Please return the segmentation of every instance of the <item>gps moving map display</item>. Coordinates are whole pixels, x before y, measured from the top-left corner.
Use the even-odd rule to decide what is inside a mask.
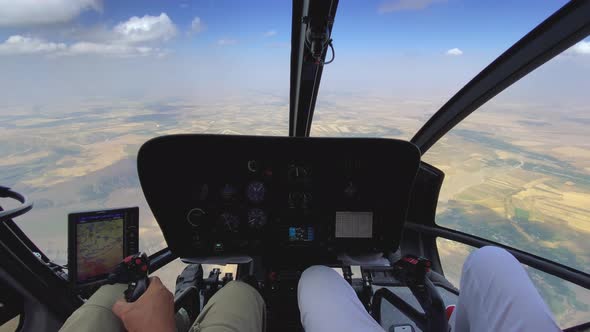
[[[124,222],[123,215],[120,214],[106,215],[104,220],[94,220],[90,217],[86,220],[82,220],[77,226],[77,273],[79,281],[85,281],[108,273],[120,262],[123,257],[123,232]]]
[[[104,279],[125,256],[137,252],[137,208],[112,210],[70,214],[69,219],[69,233],[70,237],[68,266],[70,267],[70,279],[77,284],[83,284],[90,283]]]

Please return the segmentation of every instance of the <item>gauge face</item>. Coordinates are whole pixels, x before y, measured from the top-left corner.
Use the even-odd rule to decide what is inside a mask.
[[[291,208],[301,208],[305,209],[308,208],[311,202],[312,198],[312,194],[308,192],[291,192],[293,193],[289,193],[288,200],[288,206]]]
[[[225,212],[220,215],[219,219],[220,223],[223,227],[226,232],[235,233],[239,231],[239,230],[240,221],[237,215],[227,212]]]
[[[304,180],[309,174],[309,170],[304,167],[295,165],[290,165],[289,167],[288,174],[289,180],[292,182],[299,182]]]
[[[266,189],[263,183],[259,181],[252,181],[247,187],[246,194],[249,200],[254,203],[260,203],[264,201],[266,190]]]
[[[235,199],[236,199],[237,193],[237,188],[230,184],[226,184],[222,187],[221,192],[221,194],[222,198],[226,201],[231,201]]]
[[[248,215],[248,225],[252,228],[259,229],[266,225],[267,221],[267,216],[265,212],[261,209],[257,208],[254,208],[249,210]]]
[[[249,160],[247,164],[247,167],[250,172],[254,173],[258,171],[259,167],[259,165],[257,161],[255,160]]]
[[[193,208],[195,209],[190,210],[187,215],[187,219],[188,223],[192,225],[194,227],[199,227],[205,220],[206,213],[202,209],[198,208]]]

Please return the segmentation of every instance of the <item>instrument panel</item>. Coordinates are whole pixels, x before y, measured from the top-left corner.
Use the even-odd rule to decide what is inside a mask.
[[[228,255],[287,256],[320,261],[332,260],[338,253],[364,253],[393,250],[398,246],[411,188],[420,158],[417,148],[409,142],[384,139],[357,139],[268,137],[200,135],[178,135],[157,138],[144,144],[138,156],[138,169],[144,193],[172,251],[182,257],[224,256]]]

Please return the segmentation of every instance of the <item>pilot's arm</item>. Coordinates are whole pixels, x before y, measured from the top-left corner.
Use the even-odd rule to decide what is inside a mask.
[[[103,286],[82,306],[70,316],[60,330],[60,332],[71,332],[75,331],[88,332],[100,331],[113,332],[126,331],[133,332],[137,331],[146,332],[172,332],[176,330],[174,314],[174,305],[173,296],[157,277],[151,277],[148,289],[136,302],[128,303],[123,299],[123,293],[128,285],[120,284]]]

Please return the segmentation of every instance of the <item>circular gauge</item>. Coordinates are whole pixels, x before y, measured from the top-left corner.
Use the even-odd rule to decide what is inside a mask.
[[[225,231],[228,232],[235,233],[239,231],[240,222],[238,217],[234,214],[227,212],[223,212],[220,216],[219,220]]]
[[[246,191],[246,194],[249,200],[254,203],[259,203],[263,201],[265,197],[266,189],[263,183],[259,181],[254,181],[248,184]]]
[[[294,165],[290,165],[289,168],[288,173],[288,177],[291,182],[298,182],[302,181],[309,175],[309,171],[305,167]]]
[[[257,208],[253,208],[248,211],[248,225],[252,228],[259,229],[266,225],[267,221],[267,216],[265,212],[261,209]]]
[[[249,160],[247,164],[247,167],[250,172],[254,173],[258,171],[259,166],[257,161],[255,160]]]
[[[203,209],[197,208],[193,208],[195,209],[190,210],[187,215],[187,219],[188,223],[192,225],[194,227],[198,227],[204,222],[206,214]]]
[[[312,194],[308,192],[291,192],[293,193],[289,193],[288,200],[288,206],[291,208],[301,208],[305,209],[308,208],[312,200]]]
[[[221,195],[223,199],[227,201],[231,201],[235,199],[237,195],[237,188],[230,184],[226,184],[222,187],[221,191]]]

